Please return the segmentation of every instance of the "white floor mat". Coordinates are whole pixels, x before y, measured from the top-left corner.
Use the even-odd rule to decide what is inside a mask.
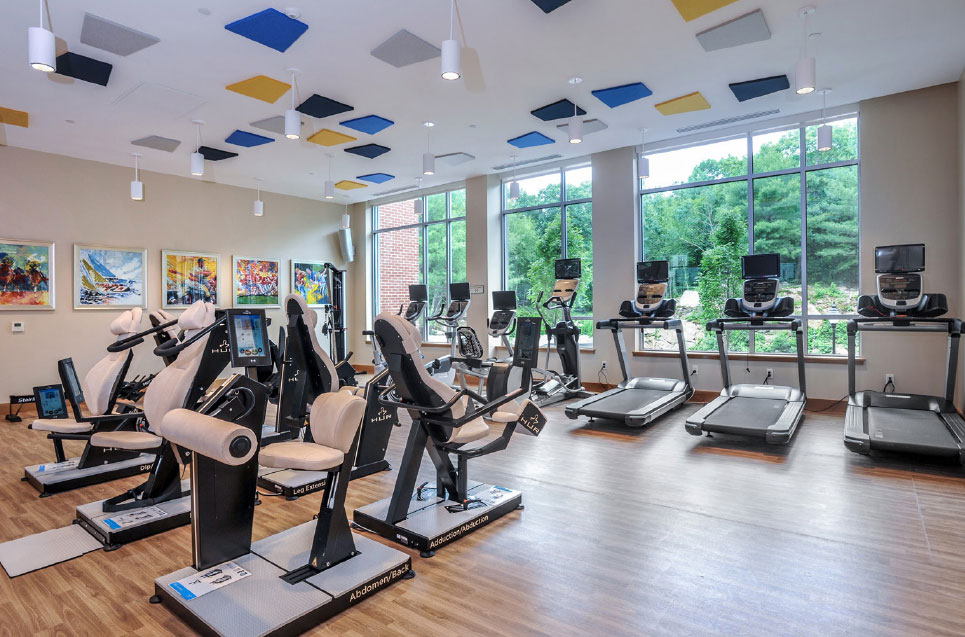
[[[70,560],[103,547],[103,545],[80,526],[73,524],[67,527],[46,531],[0,544],[0,564],[11,578],[56,564]]]

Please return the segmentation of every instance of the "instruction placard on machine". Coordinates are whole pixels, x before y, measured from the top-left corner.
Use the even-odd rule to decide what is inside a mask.
[[[170,584],[171,588],[181,597],[185,600],[191,600],[222,587],[248,577],[251,573],[233,562],[226,562],[207,570],[181,579]]]
[[[60,472],[68,470],[76,469],[79,463],[79,458],[73,458],[57,463],[40,464],[37,468],[37,472],[52,473]]]
[[[109,518],[104,518],[103,523],[111,529],[115,530],[132,526],[139,525],[145,522],[167,516],[169,513],[155,506],[150,506]]]

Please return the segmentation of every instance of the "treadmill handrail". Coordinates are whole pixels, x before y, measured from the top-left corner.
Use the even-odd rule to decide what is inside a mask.
[[[801,330],[803,324],[801,318],[791,317],[736,317],[732,318],[719,318],[707,322],[706,329],[712,331],[763,331],[778,330],[797,331]]]
[[[618,330],[627,327],[633,329],[675,329],[682,324],[680,319],[649,319],[645,317],[633,318],[617,318],[596,322],[596,328],[601,329]]]

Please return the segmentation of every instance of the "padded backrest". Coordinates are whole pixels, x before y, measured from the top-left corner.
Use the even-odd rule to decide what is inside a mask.
[[[312,405],[309,419],[313,440],[318,444],[337,449],[346,454],[350,451],[353,442],[361,425],[366,403],[364,399],[346,392],[337,391],[324,394],[318,397]]]
[[[301,314],[304,319],[311,345],[317,359],[328,375],[331,385],[328,391],[338,391],[338,376],[334,363],[318,342],[315,328],[318,320],[318,315],[316,311],[309,308],[301,295],[291,294],[286,297],[284,306],[289,317],[289,325],[291,325],[291,317],[295,314]]]
[[[150,312],[149,316],[153,319],[156,320],[158,325],[168,323],[176,319],[177,317],[163,309],[158,309]],[[163,330],[170,338],[176,338],[178,334],[178,326],[171,326]]]
[[[120,376],[125,372],[126,363],[132,355],[131,350],[125,350],[108,354],[97,362],[87,373],[81,383],[88,411],[95,416],[105,415],[112,403],[111,399],[116,388],[122,380]],[[123,312],[111,322],[109,330],[120,340],[129,337],[139,331],[142,313],[142,308],[133,308]]]
[[[185,407],[184,403],[200,366],[210,333],[179,353],[176,360],[159,372],[149,385],[144,397],[144,410],[149,430],[159,435],[163,435],[160,429],[164,415],[173,409]],[[200,330],[213,324],[215,320],[215,309],[213,304],[198,300],[184,312],[179,319],[178,327],[185,332],[185,340],[189,339]]]

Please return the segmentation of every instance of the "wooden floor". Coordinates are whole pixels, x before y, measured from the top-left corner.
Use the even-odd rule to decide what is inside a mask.
[[[518,435],[506,451],[471,462],[471,477],[521,489],[526,507],[440,550],[433,559],[413,557],[417,578],[396,584],[316,629],[317,635],[838,635],[962,635],[965,631],[965,480],[956,465],[915,462],[902,458],[868,458],[848,452],[842,444],[842,415],[809,414],[790,445],[774,449],[752,440],[722,436],[695,438],[684,432],[683,420],[698,407],[690,404],[642,430],[567,420],[558,406],[549,408],[551,419],[539,439]],[[11,580],[0,572],[0,635],[183,635],[191,632],[163,607],[148,604],[155,577],[190,564],[190,535],[186,527],[106,553],[101,551]],[[21,478],[22,466],[50,459],[51,451],[42,434],[3,422],[0,473],[0,542],[71,523],[75,505],[116,494],[136,481],[121,481],[42,499]],[[256,540],[310,519],[320,503],[318,494],[293,502],[268,497],[255,513]],[[349,509],[389,495],[395,474],[387,472],[352,482],[349,492]],[[395,465],[401,454],[407,426],[394,432],[389,457]]]

